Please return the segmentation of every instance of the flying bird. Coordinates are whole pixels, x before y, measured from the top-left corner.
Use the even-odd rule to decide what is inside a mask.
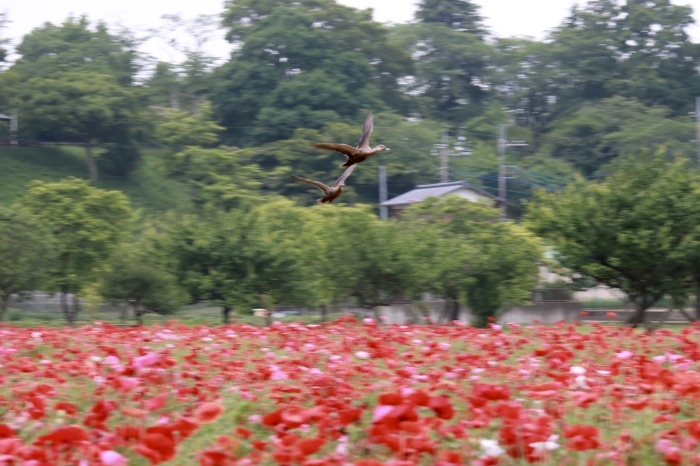
[[[371,148],[369,144],[369,140],[373,129],[374,122],[372,113],[369,111],[365,118],[363,131],[355,148],[346,144],[334,143],[314,143],[313,146],[317,148],[336,151],[346,156],[348,160],[340,167],[349,167],[365,160],[369,157],[381,151],[389,151],[389,148],[382,145]]]
[[[324,196],[316,201],[319,203],[332,203],[336,198],[340,196],[345,185],[345,181],[355,169],[354,165],[347,168],[331,187],[321,182],[316,181],[300,177],[295,175],[291,175],[294,179],[316,186],[324,192]]]

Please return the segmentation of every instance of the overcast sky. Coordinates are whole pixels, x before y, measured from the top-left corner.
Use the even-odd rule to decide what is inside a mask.
[[[1,35],[11,38],[15,44],[27,33],[46,22],[60,23],[70,14],[87,14],[91,20],[103,19],[109,24],[119,23],[133,30],[144,30],[162,25],[160,18],[163,14],[179,13],[190,18],[202,14],[219,14],[223,8],[224,0],[125,0],[111,1],[89,0],[18,0],[11,3],[7,1],[0,11],[6,11],[11,22]],[[541,39],[547,31],[560,24],[571,6],[576,3],[582,4],[583,0],[475,0],[482,6],[481,11],[490,30],[497,36],[529,36]],[[374,7],[374,20],[382,22],[405,22],[411,20],[416,7],[416,0],[337,0],[342,4],[362,9]],[[145,50],[163,60],[178,60],[179,56],[161,41],[151,41],[145,45]],[[223,58],[227,56],[230,49],[223,36],[211,41],[207,47],[209,52]],[[692,5],[696,22],[700,24],[700,0],[673,0],[673,4]],[[696,24],[690,32],[695,42],[700,42],[700,26]]]

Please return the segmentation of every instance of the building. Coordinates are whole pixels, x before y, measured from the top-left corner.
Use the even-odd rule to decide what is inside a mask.
[[[430,197],[457,196],[475,202],[481,202],[492,203],[495,207],[499,206],[502,200],[498,197],[484,190],[465,181],[458,181],[454,182],[442,183],[423,185],[418,185],[412,190],[381,203],[380,206],[388,208],[390,217],[399,215],[402,210],[411,205],[422,201]]]

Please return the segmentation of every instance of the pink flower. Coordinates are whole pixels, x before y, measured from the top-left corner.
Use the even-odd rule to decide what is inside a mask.
[[[140,384],[140,380],[136,378],[130,377],[120,377],[118,380],[119,387],[125,390],[126,391],[130,391],[136,387]]]
[[[631,358],[634,354],[631,351],[625,350],[615,354],[615,357],[622,360]]]
[[[117,452],[112,450],[100,451],[99,457],[104,466],[123,466],[128,464],[128,460],[124,456]]]
[[[159,359],[158,355],[154,353],[147,353],[146,355],[137,357],[133,359],[133,365],[138,369],[142,369],[153,365],[157,363]]]
[[[393,406],[387,405],[379,405],[375,407],[373,414],[373,422],[377,422],[383,418],[393,410]]]

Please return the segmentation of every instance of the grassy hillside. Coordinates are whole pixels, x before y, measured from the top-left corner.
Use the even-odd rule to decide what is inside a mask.
[[[56,181],[69,176],[87,178],[87,170],[82,149],[75,147],[26,147],[12,148],[0,146],[0,204],[10,203],[22,195],[26,190],[27,183],[33,180]],[[184,185],[166,177],[159,151],[144,150],[139,164],[131,174],[125,177],[118,177],[103,173],[97,186],[101,188],[120,190],[130,197],[135,207],[151,211],[159,211],[184,207],[188,204],[186,189]]]

